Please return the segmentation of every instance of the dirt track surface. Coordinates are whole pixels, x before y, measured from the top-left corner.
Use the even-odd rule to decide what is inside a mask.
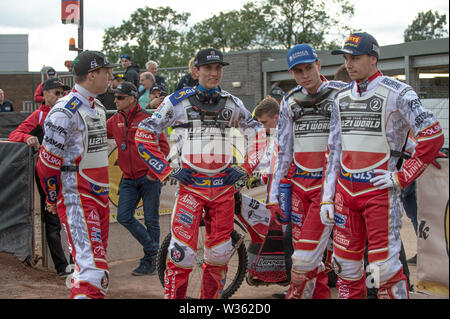
[[[0,253],[0,299],[65,299],[69,297],[70,291],[66,286],[65,279],[59,278],[54,271],[44,268],[38,263],[36,268],[24,265],[15,257],[6,253]],[[131,275],[131,271],[137,267],[139,260],[135,259],[109,263],[111,275],[109,290],[106,299],[158,299],[163,298],[163,290],[157,275],[135,277]],[[288,287],[270,286],[251,287],[244,281],[241,287],[232,297],[242,299],[272,299],[272,294],[283,292]],[[410,222],[404,216],[403,220],[402,237],[408,259],[415,254],[417,246],[415,235]],[[429,296],[413,292],[410,297],[415,299],[444,298],[440,296]],[[410,266],[412,284],[416,282],[416,266]],[[332,299],[337,298],[336,288],[332,288]]]

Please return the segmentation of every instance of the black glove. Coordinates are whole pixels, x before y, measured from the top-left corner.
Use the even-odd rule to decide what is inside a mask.
[[[248,177],[248,173],[241,167],[236,165],[237,166],[232,166],[227,168],[222,171],[223,173],[227,173],[228,175],[224,177],[224,184],[229,185],[234,184],[239,180]]]
[[[178,180],[182,183],[186,185],[193,184],[194,182],[194,178],[192,174],[195,174],[196,172],[195,170],[188,168],[176,168],[171,172],[170,177],[174,178]]]

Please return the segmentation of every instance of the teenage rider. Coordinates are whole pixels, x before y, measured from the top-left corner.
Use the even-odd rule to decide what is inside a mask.
[[[321,63],[315,51],[309,44],[297,44],[288,51],[287,58],[289,72],[296,81],[298,85],[284,96],[280,106],[280,118],[278,122],[278,137],[281,142],[278,159],[268,193],[267,206],[274,219],[278,215],[282,215],[278,197],[280,180],[287,175],[292,183],[292,238],[294,249],[292,258],[291,283],[285,298],[308,298],[323,299],[330,298],[330,291],[327,285],[327,275],[322,259],[333,227],[322,225],[320,218],[320,205],[321,181],[326,147],[329,131],[330,112],[333,104],[333,99],[338,90],[345,86],[345,82],[327,81],[320,73]]]
[[[195,67],[199,73],[199,84],[193,88],[185,88],[166,97],[161,105],[152,116],[141,123],[136,134],[136,144],[142,157],[149,167],[161,181],[171,177],[180,181],[178,194],[172,215],[171,231],[172,237],[168,252],[169,256],[165,276],[165,298],[185,298],[189,275],[196,255],[198,230],[203,210],[206,229],[201,298],[218,298],[225,282],[228,262],[231,255],[232,245],[230,236],[233,228],[235,182],[251,175],[264,153],[266,140],[264,127],[252,118],[242,101],[219,87],[223,72],[223,66],[227,65],[220,50],[210,48],[198,51],[195,58]],[[181,160],[181,167],[173,168],[156,147],[159,136],[164,129],[170,126],[175,127],[171,137],[175,139]],[[241,166],[231,165],[232,157],[230,127],[243,128],[245,135],[252,141]]]

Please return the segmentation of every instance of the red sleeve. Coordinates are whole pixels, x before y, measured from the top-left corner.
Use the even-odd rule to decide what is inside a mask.
[[[39,110],[35,111],[20,124],[15,130],[10,133],[9,137],[9,141],[14,142],[20,142],[25,143],[28,138],[32,136],[32,135],[28,134],[39,125],[38,120],[39,122]]]
[[[114,117],[114,116],[108,119],[106,125],[107,123],[107,138],[114,138],[113,134],[112,133],[112,127],[113,129],[112,124],[113,124],[112,121]]]
[[[61,173],[60,169],[63,162],[62,158],[50,152],[43,145],[40,150],[39,155],[36,166],[36,168],[41,184],[41,185],[47,196],[46,202],[53,205],[57,204],[58,191],[59,193],[60,177]]]
[[[403,165],[401,170],[396,175],[397,181],[401,188],[404,188],[410,184],[422,174],[428,166],[437,156],[444,142],[444,136],[439,122],[435,122],[434,124],[420,131],[416,138],[417,140],[414,156],[407,160]]]
[[[38,103],[43,103],[43,92],[42,88],[43,82],[39,84],[39,85],[36,89],[35,93],[34,94],[34,101]]]
[[[135,139],[135,143],[137,147],[139,154],[149,168],[156,176],[160,181],[164,181],[170,174],[174,170],[170,166],[163,153],[160,149],[157,135],[150,131],[140,128],[138,128],[136,132]],[[160,136],[163,134],[162,132]]]

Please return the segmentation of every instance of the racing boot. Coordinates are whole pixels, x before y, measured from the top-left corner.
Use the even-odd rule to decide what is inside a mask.
[[[285,299],[311,299],[313,295],[314,290],[317,277],[317,268],[313,270],[308,272],[298,272],[293,269],[291,271],[291,282]]]
[[[367,295],[366,284],[366,279],[365,274],[360,278],[355,280],[342,279],[338,274],[338,279],[336,285],[338,292],[338,299],[366,299]]]
[[[401,268],[398,272],[385,283],[382,284],[378,290],[378,299],[409,299],[409,289],[407,279]]]
[[[167,262],[167,267],[165,271],[165,278],[164,280],[165,284],[165,288],[164,299],[185,299],[187,291],[189,275],[192,270],[191,268],[183,269],[185,268],[178,267],[169,259]]]
[[[227,265],[217,266],[210,265],[205,262],[202,267],[203,272],[201,290],[201,294],[200,299],[216,299],[221,298],[222,291],[226,280],[227,269],[228,269]]]
[[[328,275],[326,271],[325,270],[318,273],[315,286],[314,292],[312,298],[313,299],[330,299],[331,297],[331,293],[330,289],[328,285]]]

